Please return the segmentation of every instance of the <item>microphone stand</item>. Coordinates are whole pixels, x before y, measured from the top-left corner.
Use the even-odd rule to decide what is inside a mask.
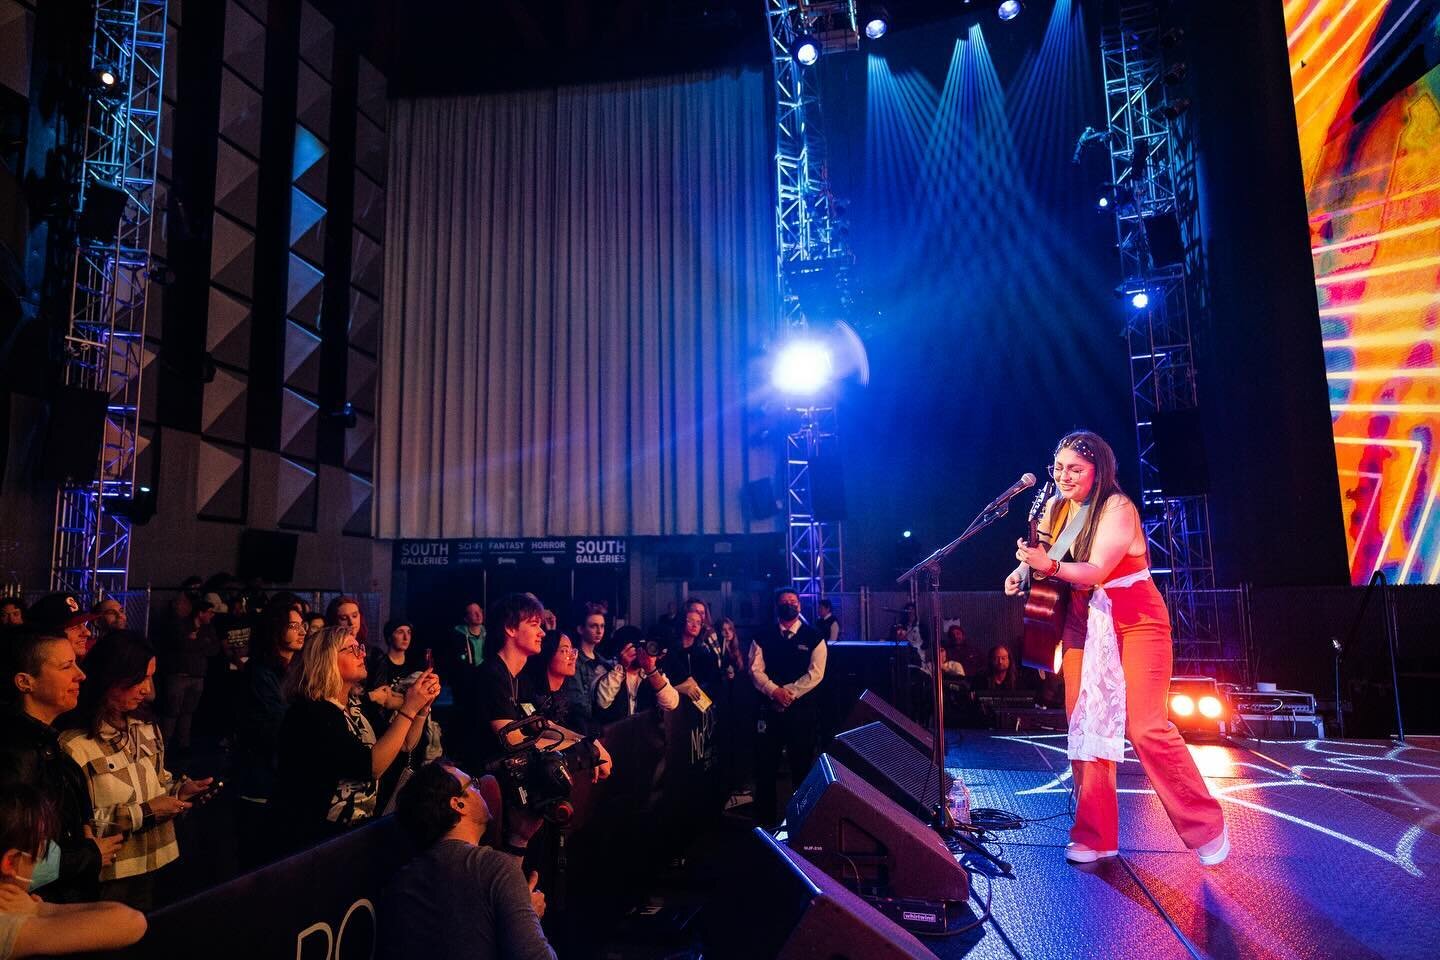
[[[1010,864],[994,856],[959,834],[945,794],[944,681],[939,659],[941,645],[940,578],[944,560],[963,543],[1008,514],[1011,495],[989,503],[958,537],[937,550],[899,577],[896,582],[915,586],[924,585],[929,599],[927,612],[930,628],[930,641],[929,645],[934,703],[934,721],[932,763],[936,771],[938,807],[935,823],[940,829],[999,866],[1008,875],[1011,871]]]

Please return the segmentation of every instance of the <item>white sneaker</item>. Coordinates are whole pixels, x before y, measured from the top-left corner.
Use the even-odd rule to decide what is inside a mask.
[[[1090,863],[1102,859],[1112,858],[1118,856],[1118,850],[1100,851],[1076,842],[1069,842],[1065,849],[1065,860],[1074,863]]]
[[[1208,866],[1216,865],[1224,861],[1229,855],[1231,847],[1228,835],[1228,823],[1222,829],[1222,833],[1215,839],[1199,847],[1195,851],[1201,864]]]

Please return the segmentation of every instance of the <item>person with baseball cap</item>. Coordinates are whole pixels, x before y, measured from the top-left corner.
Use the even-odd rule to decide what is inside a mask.
[[[58,592],[45,595],[26,611],[26,625],[39,633],[63,637],[70,642],[76,659],[82,661],[92,641],[90,623],[103,615],[88,611],[75,593]]]

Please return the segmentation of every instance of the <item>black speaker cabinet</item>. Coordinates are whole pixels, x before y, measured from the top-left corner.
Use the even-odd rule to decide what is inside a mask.
[[[821,754],[805,780],[795,791],[787,809],[789,844],[815,865],[862,895],[965,902],[969,894],[968,874],[934,831],[908,815],[902,808],[828,754]]]
[[[97,477],[109,397],[102,391],[64,386],[56,389],[51,401],[49,419],[44,437],[39,471],[44,479],[57,483],[71,482],[84,483]]]
[[[287,584],[293,580],[298,538],[297,534],[253,529],[242,531],[237,574],[244,581],[255,577],[270,584]]]
[[[914,937],[799,854],[778,843],[758,827],[733,849],[717,893],[708,903],[705,924],[705,957],[723,960],[759,960],[764,957],[785,960],[903,960],[909,958],[933,960],[934,955]]]
[[[941,801],[940,783],[930,754],[920,750],[884,722],[876,721],[836,735],[831,746],[832,754],[895,803],[924,822],[930,822]],[[944,779],[944,788],[947,793],[951,780],[947,775]]]
[[[928,756],[933,752],[933,735],[887,702],[872,690],[867,689],[862,693],[849,714],[845,728],[851,729],[875,722],[881,722],[916,749]]]

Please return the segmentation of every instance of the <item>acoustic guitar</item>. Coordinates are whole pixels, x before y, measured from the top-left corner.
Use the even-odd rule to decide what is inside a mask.
[[[1059,673],[1062,653],[1061,642],[1069,601],[1070,587],[1066,582],[1052,579],[1040,580],[1031,575],[1023,614],[1024,626],[1020,654],[1021,664],[1027,667],[1054,673]],[[1053,492],[1053,483],[1047,482],[1037,495],[1029,512],[1027,543],[1033,547],[1040,545],[1038,527],[1048,501]]]

